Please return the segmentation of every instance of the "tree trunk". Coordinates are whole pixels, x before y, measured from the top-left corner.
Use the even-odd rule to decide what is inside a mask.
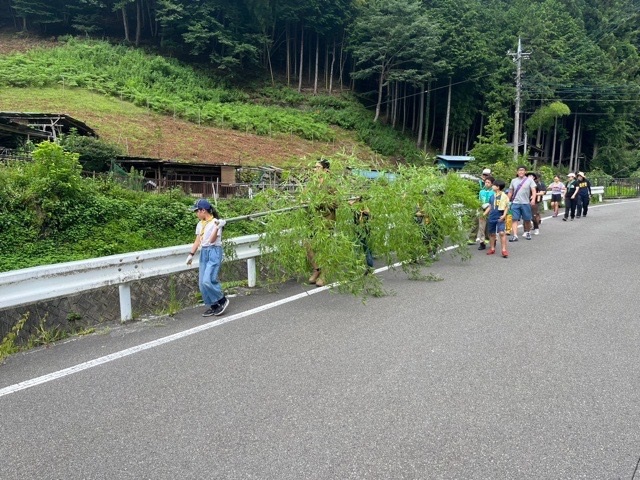
[[[433,145],[433,141],[435,137],[436,123],[436,119],[437,103],[435,99],[434,98],[433,105],[433,118],[430,137],[428,144]]]
[[[403,99],[402,97],[403,113],[402,111],[403,121],[402,131],[404,134],[406,126],[407,109],[406,105],[407,103],[406,99],[407,99],[406,89],[407,91],[407,85],[408,84],[404,83],[403,88]],[[413,122],[412,131],[415,127],[415,116],[413,116]]]
[[[571,141],[571,146],[569,164],[569,170],[572,171],[574,170],[574,165],[573,161],[574,157],[574,153],[576,144],[577,122],[577,112],[574,116],[574,122]]]
[[[312,55],[311,44],[312,43],[308,42],[308,85],[312,85],[312,71],[313,73],[312,64]]]
[[[142,6],[141,4],[142,0],[136,0],[136,32],[135,43],[136,47],[139,46],[142,32]]]
[[[290,25],[288,21],[285,26],[285,31],[286,53],[286,70],[287,86],[290,86],[291,74],[291,63],[290,40],[291,42],[290,35]]]
[[[384,72],[385,70],[384,65],[381,68],[380,76],[379,79],[378,98],[376,106],[376,110],[374,119],[374,123],[378,121],[380,114],[382,99],[384,79]]]
[[[554,124],[553,143],[551,157],[551,161],[550,163],[552,168],[554,165],[555,155],[556,151],[557,137],[557,125],[558,121],[556,116]]]
[[[575,167],[578,172],[581,169],[579,159],[580,152],[582,147],[582,117],[580,117],[578,125],[578,129],[576,141],[575,158]]]
[[[271,60],[269,44],[267,39],[265,42],[265,49],[267,57],[268,65],[269,70],[271,78],[272,86],[275,86],[275,81],[273,69]],[[265,34],[265,39],[267,38]]]
[[[470,139],[472,134],[471,132],[471,128],[473,127],[469,127],[466,134],[465,145],[465,156],[470,149]]]
[[[123,19],[124,32],[125,36],[125,40],[126,42],[130,42],[129,30],[127,13],[126,10],[126,5],[121,6],[121,11]]]
[[[564,140],[560,143],[560,147],[558,161],[558,167],[562,167],[563,161],[564,150],[564,146],[566,142]]]
[[[324,87],[325,91],[329,91],[329,80],[328,76],[329,72],[329,52],[328,43],[326,40],[325,45],[325,52],[324,73]]]
[[[392,87],[393,102],[392,107],[392,125],[394,129],[397,125],[398,114],[399,102],[398,103],[399,96],[399,83],[397,80],[394,87]]]
[[[385,124],[390,124],[391,116],[391,109],[393,96],[392,95],[392,85],[391,80],[387,81],[387,89],[386,96],[387,98],[385,104]]]
[[[424,150],[426,151],[428,146],[427,135],[428,137],[429,123],[430,113],[431,93],[430,89],[431,83],[430,79],[427,84],[427,101],[425,109],[425,116],[424,123],[425,121],[424,130],[424,137],[423,142]]]
[[[423,140],[424,114],[425,90],[424,82],[421,86],[420,99],[419,116],[418,127],[417,142],[416,147],[421,149]]]
[[[314,84],[313,94],[317,96],[318,88],[319,66],[319,33],[316,33],[316,42],[315,61]]]
[[[346,34],[346,31],[343,31],[343,38],[340,47],[339,70],[339,77],[340,89],[342,92],[343,88],[343,77],[346,60],[346,55],[345,57],[344,54],[344,46]]]
[[[544,152],[544,156],[547,160],[550,156],[551,144],[552,137],[549,132],[545,132],[543,135]]]
[[[332,54],[332,59],[330,67],[329,80],[329,86],[328,90],[330,95],[332,93],[334,68],[336,57],[336,45],[335,36],[334,38]]]
[[[304,56],[303,54],[304,50],[304,27],[305,26],[301,25],[300,48],[300,56],[299,71],[299,75],[298,80],[299,78],[298,87],[298,93],[300,93],[302,89],[303,66]]]
[[[157,37],[158,29],[158,24],[151,11],[151,2],[147,1],[146,5],[147,7],[147,15],[149,23],[149,28],[152,39]]]
[[[451,99],[452,85],[452,79],[450,78],[449,86],[448,91],[447,108],[446,115],[444,135],[443,141],[442,154],[445,155],[447,154],[448,140],[449,123],[450,119]]]

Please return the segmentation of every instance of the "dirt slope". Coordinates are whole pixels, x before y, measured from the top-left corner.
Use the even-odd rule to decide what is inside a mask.
[[[269,137],[219,128],[202,126],[169,116],[164,116],[119,100],[82,90],[59,87],[47,89],[0,89],[0,111],[65,113],[85,123],[95,130],[102,139],[121,145],[125,152],[133,156],[181,160],[193,162],[239,165],[282,165],[299,162],[304,157],[314,158],[320,155],[327,155],[340,151],[358,151],[360,156],[374,158],[374,154],[367,148],[355,140],[349,132],[337,131],[337,141],[332,143],[314,142],[287,135]],[[0,55],[55,45],[54,39],[45,40],[0,32]]]

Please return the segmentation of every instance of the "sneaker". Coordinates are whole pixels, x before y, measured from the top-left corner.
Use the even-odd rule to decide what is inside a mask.
[[[326,282],[325,278],[322,276],[321,276],[316,280],[315,284],[316,286],[321,287],[325,286]]]
[[[209,317],[214,315],[215,310],[215,306],[213,306],[209,308],[201,315],[204,317]]]
[[[478,236],[475,240],[475,243],[477,243],[481,242],[481,240]]]
[[[495,249],[489,249],[486,254],[488,255],[492,255],[495,254]]]
[[[533,233],[535,234],[533,235],[539,235],[539,229],[535,228]]]
[[[576,218],[578,218],[578,219],[582,217],[579,215],[577,215]]]
[[[223,297],[223,298],[217,306],[213,312],[213,315],[218,316],[223,314],[229,304],[229,300],[225,297]]]
[[[502,250],[502,257],[504,258],[508,258],[508,251],[506,250]]]
[[[575,219],[573,218],[569,219],[572,221]]]
[[[531,233],[529,232],[525,232],[524,236],[526,240],[530,240],[532,239],[531,237]]]
[[[516,242],[518,241],[518,237],[515,235],[514,235],[509,238],[509,242]]]
[[[483,242],[482,241],[478,247],[478,250],[485,250],[486,248],[486,244]]]

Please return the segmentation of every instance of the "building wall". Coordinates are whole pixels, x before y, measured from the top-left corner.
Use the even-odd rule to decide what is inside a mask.
[[[231,184],[236,183],[236,168],[232,166],[221,166],[221,176],[220,181],[224,184]]]

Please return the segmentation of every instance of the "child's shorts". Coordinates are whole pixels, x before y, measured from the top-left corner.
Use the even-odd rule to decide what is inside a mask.
[[[488,220],[487,230],[489,234],[498,234],[504,232],[505,232],[505,222],[503,221],[494,221]]]

